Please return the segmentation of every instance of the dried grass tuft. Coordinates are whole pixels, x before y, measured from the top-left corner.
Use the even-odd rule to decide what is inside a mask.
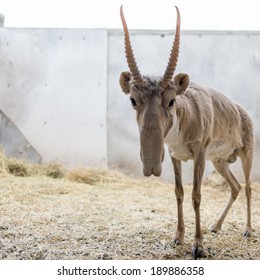
[[[27,177],[28,175],[28,170],[26,165],[23,161],[19,161],[14,159],[7,159],[5,163],[5,170],[10,174],[16,176],[23,177]]]
[[[40,164],[32,164],[27,162],[23,160],[13,158],[9,158],[5,156],[4,152],[0,149],[0,174],[6,175],[11,175],[19,177],[40,176],[45,176],[50,177],[55,179],[64,177],[66,172],[60,165],[56,163]]]
[[[6,174],[5,166],[5,162],[6,158],[1,147],[0,148],[0,173],[2,176]]]
[[[111,170],[105,170],[89,168],[84,168],[81,167],[77,168],[67,172],[66,177],[69,180],[74,182],[83,183],[91,185],[118,182],[123,181],[121,180],[125,177],[123,175],[115,171]]]
[[[55,163],[48,163],[50,164],[43,165],[41,169],[43,173],[43,175],[45,175],[52,178],[57,179],[63,178],[65,176],[66,172],[59,164]]]

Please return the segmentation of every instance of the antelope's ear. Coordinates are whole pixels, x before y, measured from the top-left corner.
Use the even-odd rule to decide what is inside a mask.
[[[184,94],[184,93],[189,85],[190,79],[189,80],[189,75],[184,73],[181,73],[177,74],[174,78],[174,84],[177,88],[177,93],[175,94],[179,95]]]
[[[127,71],[126,72],[122,72],[120,75],[119,82],[122,90],[125,94],[129,94],[130,92],[130,87],[131,73]]]

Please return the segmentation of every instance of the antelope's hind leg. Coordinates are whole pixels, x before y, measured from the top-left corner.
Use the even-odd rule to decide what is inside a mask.
[[[229,168],[229,162],[224,160],[220,160],[218,161],[212,161],[213,164],[215,168],[218,172],[226,181],[229,185],[231,189],[231,194],[229,200],[220,217],[215,224],[211,227],[211,231],[216,233],[217,232],[221,229],[222,224],[225,218],[233,203],[236,199],[238,195],[241,188],[240,184],[238,182],[231,172]]]
[[[252,166],[253,152],[252,148],[248,149],[249,150],[243,149],[241,150],[238,155],[240,156],[242,163],[243,170],[244,172],[246,186],[245,184],[245,190],[247,205],[247,217],[246,228],[244,234],[245,237],[249,237],[252,236],[252,232],[251,215],[251,185],[250,174]]]

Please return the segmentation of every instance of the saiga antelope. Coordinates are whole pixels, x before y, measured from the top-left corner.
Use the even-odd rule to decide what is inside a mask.
[[[253,125],[247,112],[239,105],[229,99],[221,93],[211,88],[201,86],[190,81],[188,74],[181,73],[173,77],[177,63],[180,40],[180,14],[177,7],[177,20],[175,36],[168,64],[163,76],[157,78],[141,75],[136,62],[132,48],[128,29],[121,5],[120,14],[124,32],[126,60],[130,71],[121,73],[119,81],[123,92],[130,95],[131,106],[136,110],[136,118],[140,134],[140,154],[143,165],[143,175],[148,176],[160,176],[164,154],[164,142],[168,147],[175,175],[175,192],[177,200],[178,219],[177,228],[174,239],[176,244],[183,243],[185,230],[183,216],[183,199],[184,195],[181,170],[181,161],[194,160],[192,203],[195,213],[195,237],[192,249],[192,257],[196,259],[204,256],[203,243],[200,220],[201,184],[206,160],[211,160],[216,170],[224,177],[231,189],[231,196],[221,216],[211,228],[213,232],[219,231],[226,216],[241,189],[240,185],[229,169],[229,164],[235,162],[238,155],[241,159],[246,182],[245,189],[247,201],[247,221],[244,235],[248,237],[252,235],[251,216],[251,200],[250,173],[252,164],[253,148]]]

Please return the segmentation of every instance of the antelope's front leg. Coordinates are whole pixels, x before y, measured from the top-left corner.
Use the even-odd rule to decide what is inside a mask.
[[[194,244],[192,250],[192,255],[193,259],[204,257],[205,255],[203,247],[203,239],[200,222],[200,213],[201,191],[201,186],[205,165],[205,148],[200,147],[194,150],[194,176],[193,181],[192,202],[193,208],[195,212],[195,226],[196,224],[195,235]]]
[[[171,158],[173,164],[175,176],[175,193],[177,202],[178,220],[177,228],[174,239],[174,242],[178,245],[183,243],[185,230],[183,215],[183,204],[184,194],[182,182],[182,180],[181,161],[177,160],[172,157]]]

